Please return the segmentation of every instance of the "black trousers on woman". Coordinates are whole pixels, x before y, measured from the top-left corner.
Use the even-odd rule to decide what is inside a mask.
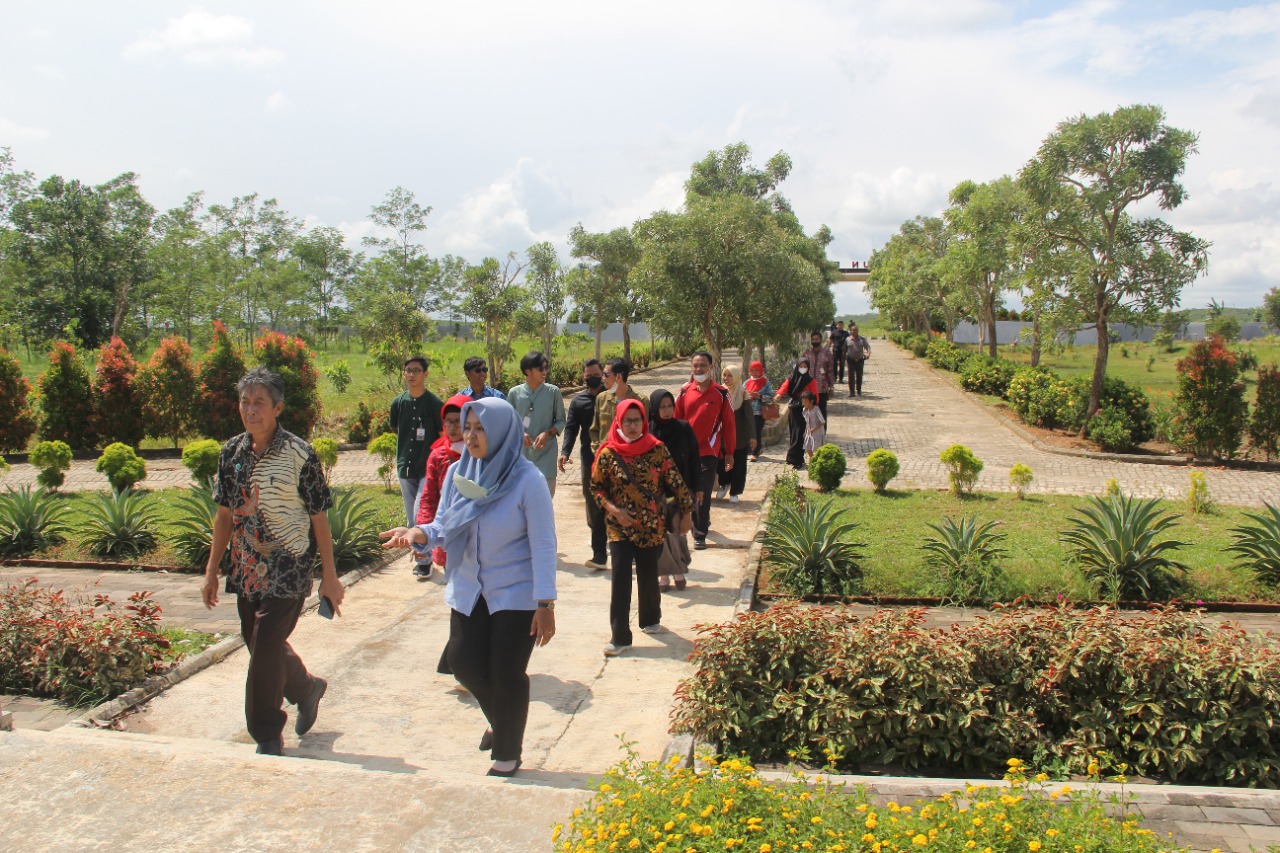
[[[748,448],[744,447],[734,451],[733,458],[733,469],[727,473],[724,469],[724,457],[720,459],[717,472],[717,478],[720,486],[729,485],[731,495],[740,495],[744,492],[747,472],[747,463]]]
[[[512,761],[521,759],[523,737],[527,722],[530,694],[527,666],[536,640],[530,633],[534,610],[506,610],[490,613],[486,600],[481,595],[469,617],[455,610],[451,611],[450,634],[447,650],[448,662],[458,681],[477,699],[493,733],[492,759],[496,761]]]
[[[611,642],[616,646],[630,646],[633,640],[629,617],[630,613],[632,588],[632,566],[634,565],[638,598],[639,623],[642,628],[661,623],[661,595],[658,585],[658,562],[663,546],[639,547],[626,540],[609,542],[613,563],[610,608]]]
[[[754,434],[756,445],[753,456],[758,457],[763,451],[763,440],[764,418],[762,414],[753,414]]]
[[[786,463],[795,468],[805,468],[804,441],[806,426],[802,406],[788,406],[789,443],[786,458]]]

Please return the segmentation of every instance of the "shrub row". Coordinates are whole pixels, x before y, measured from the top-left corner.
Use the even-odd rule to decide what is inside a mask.
[[[121,338],[113,338],[99,350],[92,376],[72,344],[62,341],[54,342],[49,368],[38,378],[34,395],[15,357],[0,349],[0,450],[23,451],[34,434],[46,441],[61,441],[77,453],[119,443],[135,448],[144,436],[171,439],[176,447],[183,437],[197,434],[221,441],[241,431],[235,382],[246,372],[246,362],[221,323],[215,323],[213,341],[202,362],[197,364],[185,339],[175,336],[163,339],[146,364],[138,366]],[[281,375],[285,384],[285,407],[280,424],[301,437],[308,438],[321,412],[314,356],[301,340],[266,331],[253,345],[256,362]]]
[[[1006,612],[947,629],[924,629],[924,610],[882,611],[863,621],[849,609],[783,605],[705,629],[694,646],[695,673],[678,687],[672,727],[718,744],[724,753],[744,753],[756,761],[784,760],[795,755],[833,755],[839,768],[850,771],[888,764],[950,772],[997,772],[1010,756],[1080,774],[1105,753],[1142,776],[1212,785],[1280,787],[1280,730],[1270,724],[1280,696],[1280,652],[1249,640],[1240,628],[1207,625],[1197,617],[1167,610],[1126,617],[1104,607],[1081,612],[1065,608]]]

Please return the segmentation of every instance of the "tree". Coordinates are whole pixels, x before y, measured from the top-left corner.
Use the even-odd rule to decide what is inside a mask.
[[[198,381],[190,347],[180,335],[163,338],[147,363],[138,372],[136,385],[142,398],[146,432],[150,437],[170,437],[176,449],[182,438],[194,430],[194,407],[198,392]]]
[[[556,326],[563,314],[566,299],[565,274],[553,245],[548,242],[541,242],[527,249],[529,264],[525,274],[526,288],[534,308],[540,318],[540,332],[543,343],[543,352],[549,359],[552,355],[552,341],[556,331]]]
[[[275,198],[260,202],[257,192],[243,197],[234,197],[230,206],[211,205],[207,224],[215,242],[222,250],[227,262],[218,266],[224,271],[223,284],[226,296],[236,304],[246,343],[261,325],[264,309],[271,309],[273,325],[280,322],[286,305],[300,293],[300,274],[289,254],[301,229],[301,223],[281,209]]]
[[[576,305],[570,315],[570,322],[588,322],[592,325],[595,344],[594,355],[598,360],[601,356],[602,331],[610,312],[610,297],[608,289],[604,285],[603,276],[599,266],[580,263],[565,274],[565,284],[568,295]]]
[[[137,366],[125,342],[120,337],[114,337],[100,349],[92,385],[93,419],[95,432],[103,445],[120,442],[136,448],[145,434],[141,407],[135,387]]]
[[[601,309],[594,318],[598,354],[600,337],[604,324],[619,318],[623,326],[624,357],[630,359],[630,328],[640,296],[629,280],[629,275],[639,260],[640,252],[630,229],[618,228],[608,232],[595,233],[587,232],[580,222],[574,226],[569,235],[572,257],[593,261],[598,268],[593,280],[603,289],[602,298],[594,301]]]
[[[0,451],[24,451],[38,424],[29,404],[31,388],[29,381],[23,376],[19,360],[0,348]]]
[[[496,258],[486,257],[480,264],[468,267],[465,273],[465,287],[467,295],[461,307],[463,313],[480,321],[484,329],[488,364],[492,380],[497,381],[501,378],[505,362],[514,355],[511,344],[514,334],[514,317],[526,299],[526,293],[516,283],[525,264],[517,262],[517,254],[511,251],[501,265]]]
[[[959,320],[963,298],[957,292],[953,281],[946,279],[944,262],[951,239],[950,230],[942,217],[918,217],[905,223],[883,248],[874,252],[870,260],[867,286],[871,306],[890,318],[899,327],[925,333],[931,330],[935,317],[943,322],[948,341],[952,339],[954,327]]]
[[[1109,350],[1109,320],[1153,315],[1176,304],[1182,289],[1207,268],[1207,243],[1154,217],[1135,218],[1127,210],[1149,197],[1164,211],[1178,207],[1186,195],[1178,179],[1185,167],[1187,157],[1197,150],[1196,134],[1168,126],[1159,106],[1135,105],[1092,116],[1083,115],[1060,123],[1041,145],[1036,157],[1022,169],[1019,178],[1031,201],[1034,225],[1045,241],[1059,245],[1070,260],[1071,271],[1055,294],[1057,303],[1094,325],[1098,342],[1085,424],[1099,410]]]
[[[86,451],[94,448],[96,438],[93,427],[93,408],[89,373],[79,358],[73,345],[65,341],[56,341],[49,355],[50,366],[39,378],[37,384],[42,412],[39,431],[43,441],[63,441],[75,451]]]
[[[246,372],[246,363],[225,326],[219,321],[214,321],[212,342],[199,367],[198,414],[197,421],[201,426],[201,433],[222,442],[243,431],[236,385]]]
[[[958,184],[950,194],[951,207],[943,214],[952,232],[945,259],[946,275],[970,296],[972,310],[977,319],[991,357],[997,356],[996,312],[1002,303],[1002,293],[1011,286],[1017,272],[1011,262],[1018,257],[1013,246],[1015,228],[1024,213],[1025,199],[1021,191],[1007,175],[981,186],[969,180]]]
[[[346,249],[342,232],[334,227],[315,227],[296,241],[292,251],[300,263],[302,273],[307,285],[306,298],[313,316],[317,339],[325,341],[338,330],[332,314],[339,301],[345,298],[347,289],[364,258]]]
[[[191,193],[182,204],[156,217],[154,225],[155,239],[149,252],[149,263],[154,276],[141,307],[144,324],[151,320],[173,329],[191,344],[196,327],[218,315],[225,293],[217,284],[225,277],[227,260],[224,246],[220,246],[202,226],[203,193]]]
[[[1280,331],[1280,290],[1273,286],[1263,297],[1265,322],[1275,330]]]

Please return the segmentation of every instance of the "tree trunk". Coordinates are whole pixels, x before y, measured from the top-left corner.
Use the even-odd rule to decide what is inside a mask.
[[[1031,355],[1031,359],[1030,363],[1032,367],[1039,366],[1041,351],[1041,336],[1040,313],[1038,310],[1033,313],[1032,328]]]
[[[624,341],[624,358],[630,362],[631,358],[631,350],[630,321],[625,316],[622,320],[622,329]]]
[[[709,315],[704,313],[702,324],[703,334],[713,361],[712,369],[714,370],[716,365],[720,365],[721,353],[717,338],[712,332],[712,328]]]
[[[997,330],[996,319],[994,305],[994,293],[988,296],[987,303],[985,307],[989,334],[989,354],[991,358],[996,358],[998,349]]]
[[[1088,405],[1079,435],[1083,437],[1089,421],[1098,411],[1105,378],[1109,352],[1109,338],[1107,324],[1105,316],[1099,316],[1095,323],[1097,337],[1097,349]]]
[[[602,328],[599,316],[598,310],[594,319],[595,348],[594,356],[598,361],[601,356],[601,350]]]
[[[742,377],[744,382],[749,376],[749,367],[753,345],[750,339],[743,340],[740,350],[741,360],[740,368]]]

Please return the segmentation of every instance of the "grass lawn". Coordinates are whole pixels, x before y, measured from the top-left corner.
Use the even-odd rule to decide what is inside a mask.
[[[1015,495],[978,493],[962,499],[941,491],[891,491],[881,496],[869,491],[841,491],[825,496],[806,490],[806,500],[834,500],[845,513],[844,519],[858,521],[855,537],[864,544],[864,586],[868,594],[899,596],[927,596],[936,594],[933,571],[925,565],[922,543],[932,532],[927,525],[948,516],[956,518],[977,513],[981,520],[1000,519],[999,531],[1008,536],[1003,567],[1021,592],[1040,600],[1052,600],[1059,594],[1081,601],[1094,598],[1084,581],[1067,563],[1068,554],[1057,535],[1068,527],[1074,510],[1086,503],[1085,497],[1030,495],[1020,502]],[[1224,550],[1233,541],[1229,530],[1245,521],[1242,508],[1218,507],[1208,515],[1190,516],[1179,503],[1164,501],[1163,507],[1182,516],[1167,537],[1191,543],[1173,557],[1189,566],[1190,598],[1203,600],[1280,601],[1280,594],[1257,585],[1248,571],[1233,567],[1234,558]],[[777,592],[765,574],[761,584],[761,592]]]
[[[176,499],[186,493],[186,489],[165,489],[153,491],[142,490],[147,505],[155,508],[158,519],[157,529],[159,544],[153,549],[133,559],[134,563],[157,565],[182,565],[181,559],[171,544],[173,537],[178,531],[175,522],[182,517],[182,506]],[[25,556],[41,559],[104,561],[79,544],[80,538],[75,531],[87,521],[87,508],[100,492],[84,491],[59,494],[57,500],[66,509],[60,519],[69,529],[64,542]],[[358,485],[353,488],[357,494],[372,501],[382,530],[403,522],[403,504],[398,490],[394,493],[386,491],[381,485]],[[202,570],[202,567],[191,567],[193,571]],[[129,565],[129,561],[121,561],[123,565]]]

